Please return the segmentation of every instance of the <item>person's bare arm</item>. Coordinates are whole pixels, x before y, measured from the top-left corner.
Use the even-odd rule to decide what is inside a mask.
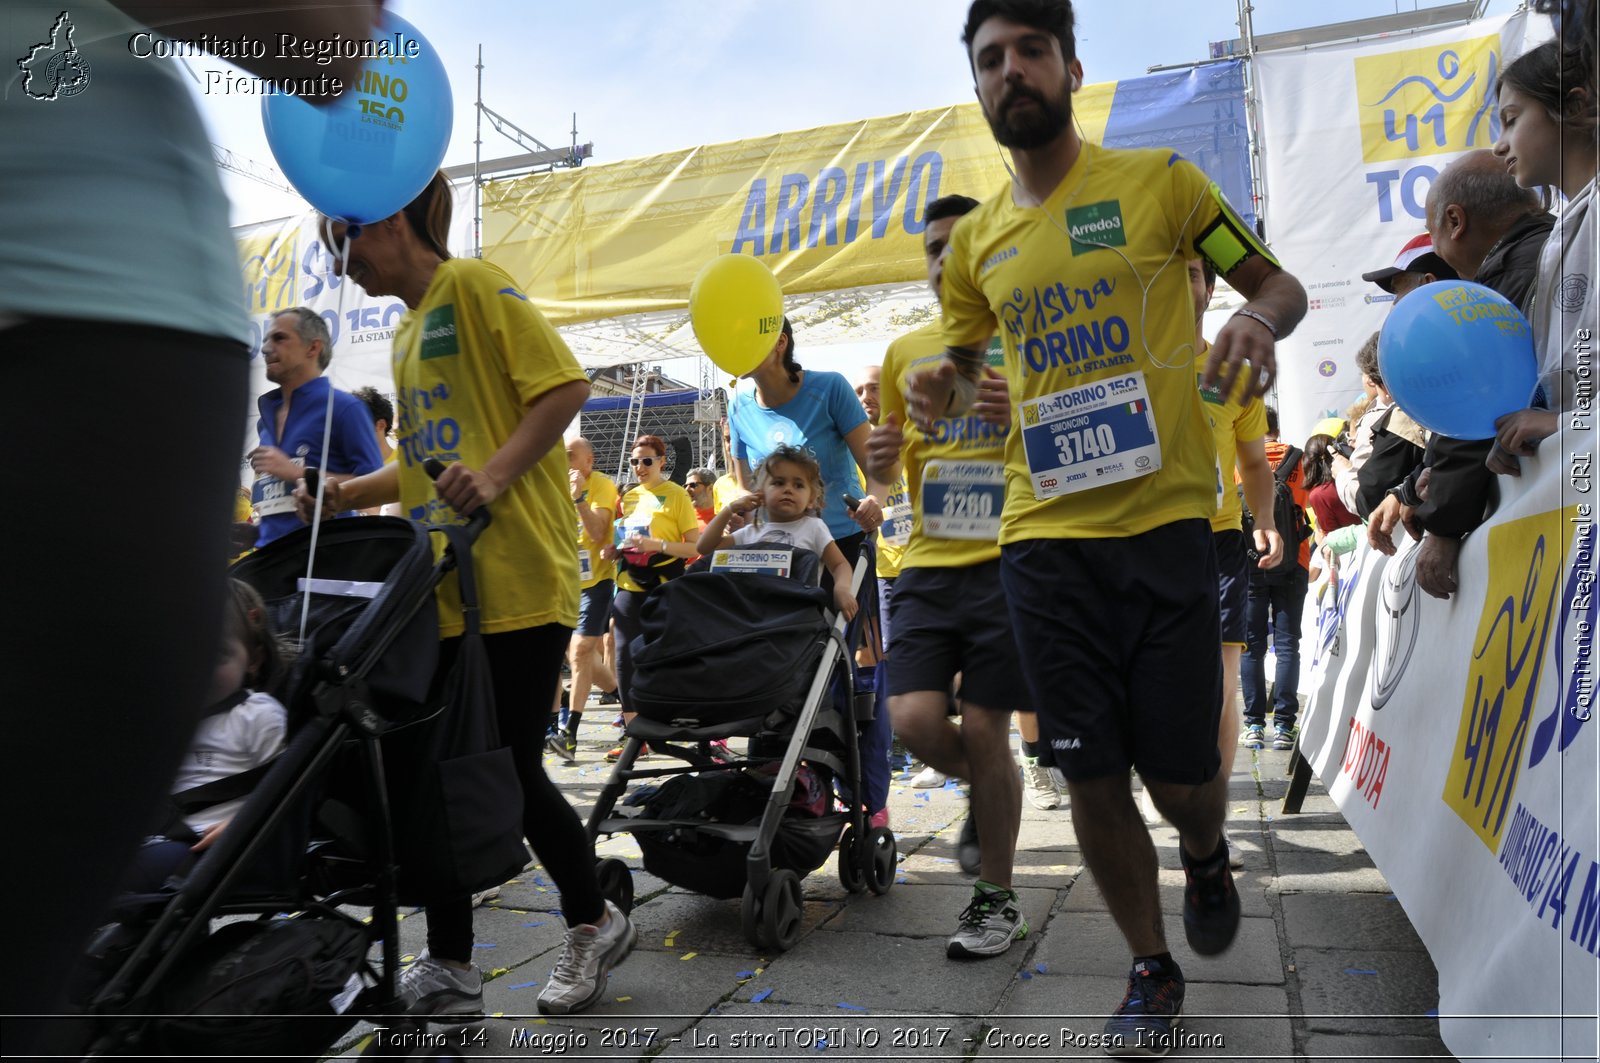
[[[251,0],[112,0],[112,4],[140,23],[175,39],[197,39],[207,36],[236,40],[242,37],[262,42],[266,55],[259,57],[229,57],[229,61],[260,77],[276,80],[326,76],[349,84],[357,78],[363,59],[338,56],[325,57],[332,61],[320,66],[320,60],[279,54],[279,35],[290,34],[304,42],[340,37],[346,40],[366,40],[372,37],[383,5],[377,0],[271,0],[270,4]],[[305,96],[313,104],[332,102],[333,96]]]
[[[590,393],[588,381],[569,381],[539,395],[528,407],[522,419],[503,445],[485,462],[482,469],[472,469],[460,463],[451,465],[434,482],[439,497],[464,516],[493,501],[513,482],[560,443],[565,429],[578,414]]]
[[[1237,442],[1236,465],[1240,476],[1246,503],[1249,507],[1254,521],[1253,546],[1259,557],[1258,568],[1269,569],[1279,562],[1286,547],[1280,530],[1275,527],[1274,501],[1275,487],[1274,471],[1266,456],[1264,439]]]
[[[1202,374],[1202,383],[1207,387],[1219,381],[1222,394],[1233,395],[1235,383],[1248,362],[1248,389],[1242,396],[1246,399],[1266,394],[1276,376],[1275,342],[1288,336],[1303,318],[1307,308],[1307,298],[1303,287],[1297,279],[1257,254],[1247,258],[1224,278],[1248,300],[1242,309],[1272,322],[1275,333],[1259,320],[1244,313],[1236,313],[1218,332],[1212,343]]]

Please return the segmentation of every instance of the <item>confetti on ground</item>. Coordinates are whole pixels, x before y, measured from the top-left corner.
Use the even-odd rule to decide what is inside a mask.
[[[530,928],[545,925],[544,921],[533,921],[529,922],[525,922],[522,926]]]
[[[614,998],[615,1002],[620,1003],[626,1003],[631,1002],[633,998],[631,996],[619,996]]]
[[[1370,969],[1349,967],[1345,969],[1344,973],[1352,975],[1369,976],[1376,976],[1379,972],[1374,969]]]
[[[767,988],[754,995],[751,999],[751,1003],[759,1003],[763,1002],[771,996],[773,992],[773,988]]]
[[[499,968],[493,968],[484,978],[491,980],[510,973],[510,968],[501,967]]]
[[[513,990],[529,988],[540,984],[536,981],[528,981],[507,986],[508,988]]]
[[[755,977],[756,973],[757,972],[748,970],[746,971],[741,971],[736,973],[735,977],[738,979],[749,979]]]
[[[690,951],[679,958],[682,961],[686,961],[696,957],[698,953],[694,951]]]
[[[1035,965],[1035,971],[1040,974],[1044,974],[1048,972],[1048,965],[1042,962]]]
[[[474,943],[474,949],[494,949],[498,947],[497,944],[491,943]]]
[[[675,946],[675,942],[678,935],[682,929],[674,929],[668,933],[664,941],[664,947],[670,948]]]
[[[844,1010],[863,1012],[867,1011],[867,1007],[845,1002],[838,1002],[837,1007]]]
[[[1018,973],[1021,980],[1031,980],[1033,976],[1029,971],[1022,971]]]

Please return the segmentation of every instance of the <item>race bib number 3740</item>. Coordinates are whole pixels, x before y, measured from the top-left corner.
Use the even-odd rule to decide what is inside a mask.
[[[1136,372],[1084,384],[1020,404],[1024,447],[1035,496],[1041,500],[1148,475],[1161,467],[1160,447],[1143,372]]]

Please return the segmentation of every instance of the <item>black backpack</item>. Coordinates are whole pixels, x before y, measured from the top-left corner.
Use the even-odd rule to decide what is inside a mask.
[[[1247,555],[1251,564],[1251,576],[1270,582],[1277,582],[1288,578],[1299,566],[1299,545],[1311,536],[1311,529],[1303,508],[1296,503],[1288,481],[1299,465],[1302,455],[1301,450],[1291,445],[1274,471],[1274,491],[1273,510],[1274,524],[1283,541],[1283,554],[1279,562],[1271,568],[1262,570],[1254,566],[1260,555],[1255,551],[1253,538],[1254,520],[1247,504],[1243,507],[1242,522]]]

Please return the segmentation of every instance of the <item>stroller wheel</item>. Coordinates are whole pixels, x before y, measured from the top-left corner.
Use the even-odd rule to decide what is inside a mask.
[[[757,897],[751,884],[747,883],[743,892],[740,912],[742,932],[747,940],[758,949],[770,948],[773,942],[765,936],[762,917],[762,902]]]
[[[774,948],[784,951],[791,947],[798,938],[801,929],[803,896],[799,876],[793,871],[781,868],[775,870],[770,878],[762,906],[761,921],[764,934]]]
[[[880,896],[886,894],[893,884],[898,860],[894,835],[888,827],[877,827],[870,831],[867,838],[870,855],[866,871],[867,885],[874,894]]]
[[[600,890],[604,898],[612,902],[624,915],[631,914],[634,898],[634,888],[631,871],[625,862],[615,857],[608,857],[599,861],[596,868],[596,874]]]
[[[857,850],[857,842],[853,825],[846,825],[838,847],[838,870],[840,883],[850,894],[858,894],[867,890],[867,882],[862,860]]]

